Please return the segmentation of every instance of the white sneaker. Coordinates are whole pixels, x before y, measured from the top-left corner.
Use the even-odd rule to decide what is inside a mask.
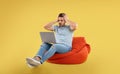
[[[33,68],[37,67],[32,65],[31,65],[28,63],[27,62],[28,67]]]
[[[26,58],[26,59],[28,66],[32,68],[35,67],[39,66],[41,63],[38,61],[32,58]]]

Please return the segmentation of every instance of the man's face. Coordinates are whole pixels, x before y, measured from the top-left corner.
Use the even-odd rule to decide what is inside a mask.
[[[65,25],[65,21],[64,17],[58,17],[58,22],[60,26],[61,26]]]

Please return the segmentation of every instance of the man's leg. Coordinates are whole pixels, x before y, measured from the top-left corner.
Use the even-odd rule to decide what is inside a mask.
[[[52,45],[52,44],[47,43],[43,43],[40,48],[36,55],[37,56],[41,59],[44,54],[47,50],[49,50]]]
[[[28,66],[33,67],[37,66],[41,64],[40,60],[44,54],[52,45],[52,44],[47,43],[43,43],[40,48],[38,52],[34,58],[26,58],[26,59]]]
[[[53,56],[56,52],[60,53],[64,53],[70,51],[71,49],[71,47],[63,44],[53,44],[49,50],[44,54],[40,61],[42,62],[40,63],[42,63],[49,58]]]

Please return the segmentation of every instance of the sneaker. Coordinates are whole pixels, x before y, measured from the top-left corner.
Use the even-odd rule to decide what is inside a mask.
[[[37,67],[31,64],[27,63],[28,67],[32,68]]]
[[[41,63],[38,61],[32,58],[26,58],[27,63],[29,67],[35,67],[40,65]]]

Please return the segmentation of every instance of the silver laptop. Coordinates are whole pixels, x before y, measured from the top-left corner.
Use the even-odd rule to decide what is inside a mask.
[[[40,34],[42,42],[52,43],[56,43],[54,32],[40,32]]]

